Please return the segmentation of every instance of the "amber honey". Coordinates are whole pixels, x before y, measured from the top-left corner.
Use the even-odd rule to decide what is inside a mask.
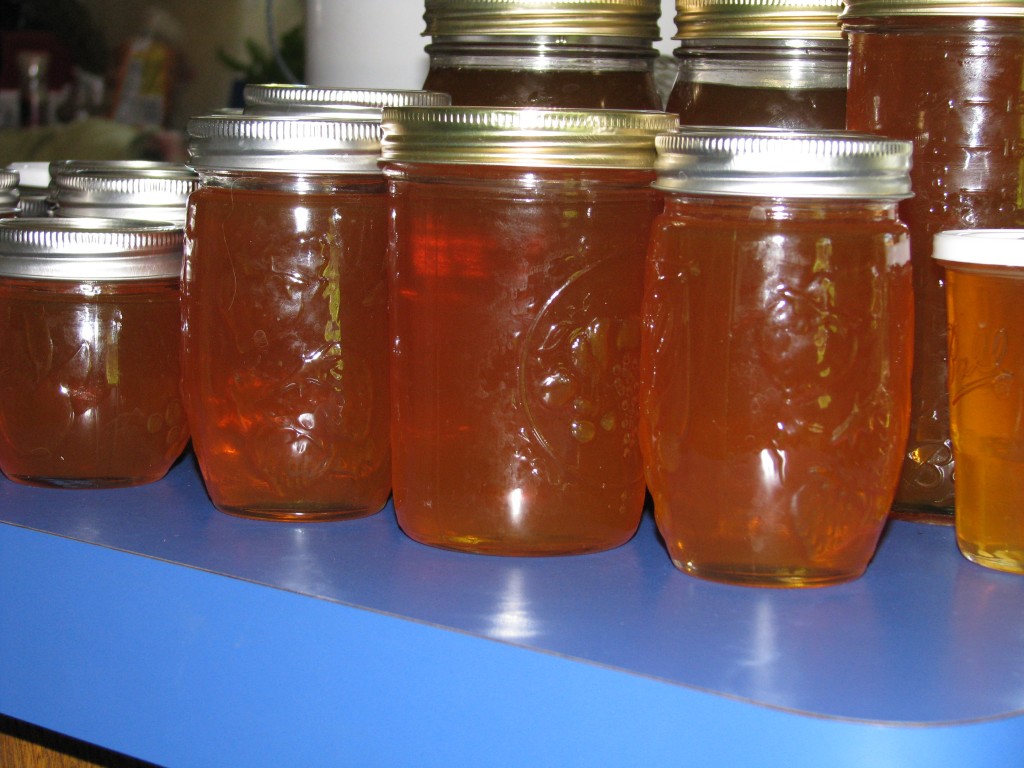
[[[944,270],[930,259],[934,234],[947,229],[1020,227],[1024,223],[1020,196],[1022,151],[1020,121],[1024,103],[1024,6],[1005,4],[998,8],[982,3],[960,3],[951,12],[940,4],[918,0],[901,4],[882,3],[862,13],[861,2],[851,2],[843,20],[852,48],[847,120],[850,128],[914,141],[913,197],[901,203],[900,214],[911,230],[915,301],[915,334],[911,431],[895,503],[897,509],[917,514],[953,512],[955,467],[951,441],[947,387],[947,319]]]
[[[184,353],[187,406],[194,428],[193,442],[210,497],[222,510],[270,518],[310,518],[366,515],[380,510],[389,493],[387,294],[385,269],[386,207],[380,179],[347,179],[338,193],[300,194],[264,189],[204,187],[192,195],[183,314],[187,331]]]
[[[387,298],[387,201],[384,181],[376,166],[380,151],[380,107],[374,113],[332,117],[289,114],[206,116],[190,120],[190,151],[202,185],[189,197],[182,299],[184,404],[194,428],[193,447],[209,496],[220,510],[238,515],[273,520],[327,520],[364,516],[381,510],[390,490]]]
[[[552,110],[540,116],[512,110],[452,110],[423,115],[402,109],[385,115],[384,160],[392,196],[392,424],[394,501],[400,526],[412,538],[431,545],[489,554],[540,555],[596,551],[620,545],[636,532],[646,491],[637,441],[640,310],[644,256],[651,222],[661,206],[661,195],[651,188],[654,132],[671,124],[666,116],[637,113],[602,114]],[[602,167],[588,168],[577,142],[593,135],[587,126],[603,126],[609,138]],[[436,162],[471,135],[477,139],[465,163]],[[615,141],[634,146],[617,160]],[[432,136],[449,142],[435,146]]]

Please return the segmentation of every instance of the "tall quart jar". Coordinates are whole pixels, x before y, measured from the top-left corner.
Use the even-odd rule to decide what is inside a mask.
[[[137,160],[64,160],[51,162],[49,170],[50,178],[48,205],[52,215],[60,217],[81,217],[118,218],[164,222],[184,226],[188,195],[198,187],[199,177],[194,170],[181,163]]]
[[[65,488],[104,488],[138,485],[161,479],[184,450],[189,434],[181,402],[179,283],[182,260],[182,227],[141,221],[98,219],[12,218],[0,222],[0,471],[19,483]]]
[[[490,554],[545,555],[605,550],[629,540],[639,523],[645,491],[637,440],[640,313],[644,257],[651,224],[663,201],[653,187],[654,135],[677,124],[674,116],[657,112],[450,108],[385,110],[382,154],[392,202],[391,258],[393,487],[399,525],[414,539],[435,546]]]
[[[947,386],[947,322],[943,269],[930,258],[934,236],[938,231],[969,228],[1017,228],[1024,225],[1021,164],[1024,157],[1021,126],[1024,97],[1024,4],[1015,1],[927,0],[848,0],[842,23],[849,40],[851,64],[847,119],[850,128],[913,141],[913,197],[901,204],[900,214],[911,230],[915,299],[915,345],[911,426],[895,508],[918,517],[951,515],[954,505],[954,463],[950,434]]]
[[[909,412],[912,299],[908,232],[897,216],[897,202],[909,194],[910,143],[848,133],[685,128],[658,138],[658,186],[666,192],[666,208],[655,224],[647,270],[643,316],[640,439],[658,526],[674,564],[686,573],[710,579],[750,585],[817,586],[852,579],[865,571],[886,521],[898,477]]]
[[[843,129],[846,115],[847,47],[838,22],[843,0],[676,0],[678,74],[665,108],[679,115],[682,125],[733,126],[754,126],[802,129]]]
[[[320,520],[360,516],[378,512],[386,502],[390,486],[386,253],[387,249],[387,200],[384,179],[378,169],[380,120],[337,120],[321,118],[215,115],[189,121],[191,161],[201,176],[201,187],[189,197],[182,304],[185,405],[193,424],[193,449],[212,501],[222,511],[258,518]]]
[[[663,104],[654,81],[654,64],[658,54],[653,44],[659,37],[660,0],[426,0],[425,15],[429,69],[423,88],[450,94],[454,105],[469,106],[644,110],[660,110]]]

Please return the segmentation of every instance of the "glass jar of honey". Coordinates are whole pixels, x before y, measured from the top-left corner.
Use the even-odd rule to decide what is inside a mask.
[[[913,517],[950,520],[954,505],[954,463],[949,423],[946,308],[943,269],[931,259],[933,238],[938,231],[968,228],[1017,228],[1024,225],[1021,164],[1024,154],[1021,126],[1024,98],[1024,4],[1018,2],[957,0],[850,0],[841,19],[850,44],[848,127],[913,141],[913,197],[901,203],[900,214],[911,230],[915,299],[915,342],[911,428],[895,509]]]
[[[64,160],[51,162],[48,202],[52,215],[60,217],[80,217],[121,218],[173,223],[184,226],[188,195],[198,187],[198,173],[183,164],[170,162],[123,160]]]
[[[549,555],[604,550],[621,544],[634,535],[646,493],[637,442],[639,345],[643,266],[651,223],[663,204],[653,182],[654,135],[677,124],[674,117],[662,112],[452,108],[395,108],[384,112],[383,161],[392,200],[392,420],[394,501],[400,526],[413,539],[440,547],[501,555]]]
[[[313,117],[333,117],[351,119],[365,118],[379,120],[383,107],[404,106],[445,106],[451,103],[449,94],[420,90],[340,88],[287,84],[247,84],[243,90],[244,114],[259,115],[287,115]]]
[[[380,121],[222,114],[193,118],[189,123],[191,161],[201,176],[201,186],[189,198],[182,302],[184,402],[193,428],[193,448],[210,497],[219,510],[268,519],[324,520],[373,514],[382,508],[389,494],[390,476],[386,254],[387,250],[387,200],[384,179],[378,169]]]
[[[425,15],[429,69],[423,88],[450,94],[454,105],[469,106],[647,110],[660,110],[663,104],[654,81],[654,67],[658,54],[653,44],[659,37],[660,0],[426,0]]]
[[[179,284],[182,259],[182,229],[173,225],[102,219],[17,218],[0,221],[0,470],[11,479],[28,484],[68,488],[128,487],[161,479],[182,452],[189,436],[181,402]]]
[[[804,129],[843,129],[846,117],[847,48],[838,20],[843,0],[718,0],[676,0],[678,74],[665,108],[679,115],[681,125],[752,126]]]
[[[640,441],[658,526],[674,565],[685,572],[709,579],[750,585],[816,586],[860,576],[873,555],[895,491],[908,424],[912,307],[909,242],[906,227],[897,219],[897,202],[909,193],[910,143],[838,131],[817,132],[684,128],[658,138],[658,186],[666,192],[665,212],[656,221],[646,276],[642,343]]]

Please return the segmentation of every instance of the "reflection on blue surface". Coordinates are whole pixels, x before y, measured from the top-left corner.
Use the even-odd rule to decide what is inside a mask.
[[[447,551],[417,544],[400,533],[390,505],[378,516],[328,523],[280,523],[241,519],[214,510],[191,460],[185,460],[162,482],[130,490],[72,491],[29,488],[0,479],[0,520],[282,589],[605,666],[779,708],[844,718],[915,723],[963,722],[1024,712],[1024,579],[978,567],[958,556],[951,528],[893,522],[867,574],[855,582],[817,589],[757,589],[705,582],[674,569],[647,513],[634,540],[611,552],[565,557],[529,558],[494,557]]]

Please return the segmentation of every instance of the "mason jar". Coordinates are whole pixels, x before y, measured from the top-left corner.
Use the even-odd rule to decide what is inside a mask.
[[[666,208],[655,224],[647,269],[643,313],[640,440],[657,523],[673,563],[684,572],[716,581],[763,586],[816,586],[857,578],[868,566],[887,518],[897,481],[908,426],[912,313],[908,232],[897,216],[897,203],[909,194],[910,143],[838,131],[788,131],[685,128],[658,138],[658,187],[666,192]]]
[[[655,85],[654,68],[658,53],[653,44],[659,37],[660,0],[426,0],[425,15],[429,68],[423,88],[450,94],[454,105],[469,106],[649,110],[660,110],[663,103]]]
[[[182,304],[185,407],[193,424],[193,448],[210,497],[218,509],[239,515],[277,520],[322,520],[362,516],[380,511],[389,496],[390,478],[386,254],[388,209],[384,179],[378,169],[380,121],[222,114],[193,118],[189,123],[191,161],[201,177],[201,186],[189,197]]]
[[[246,115],[269,115],[379,119],[383,108],[395,106],[444,106],[452,103],[449,94],[420,90],[343,88],[287,84],[247,84],[243,90],[243,110]]]
[[[393,497],[400,527],[416,541],[452,549],[501,555],[549,555],[604,550],[631,538],[640,520],[645,490],[637,439],[640,318],[643,266],[651,223],[661,207],[661,195],[653,188],[654,135],[675,125],[675,118],[662,112],[410,107],[385,110],[382,155],[392,201],[391,282]]]
[[[848,127],[913,142],[912,197],[901,203],[900,214],[911,230],[915,301],[915,341],[911,427],[896,503],[897,510],[914,518],[951,522],[955,503],[955,468],[949,420],[945,276],[942,267],[931,258],[934,237],[939,231],[969,228],[1018,228],[1024,225],[1021,164],[1024,154],[1021,126],[1024,98],[1024,4],[999,0],[849,0],[841,20],[850,43]]]
[[[182,260],[182,230],[179,226],[138,221],[99,219],[12,218],[0,221],[0,470],[12,480],[28,484],[63,488],[107,488],[145,484],[162,478],[185,448],[189,433],[181,401],[179,282]]]
[[[846,117],[847,48],[838,20],[843,0],[718,0],[676,0],[676,38],[681,42],[674,54],[678,61],[678,73],[665,108],[679,115],[682,125],[733,126],[755,126],[800,129],[843,129]]]

